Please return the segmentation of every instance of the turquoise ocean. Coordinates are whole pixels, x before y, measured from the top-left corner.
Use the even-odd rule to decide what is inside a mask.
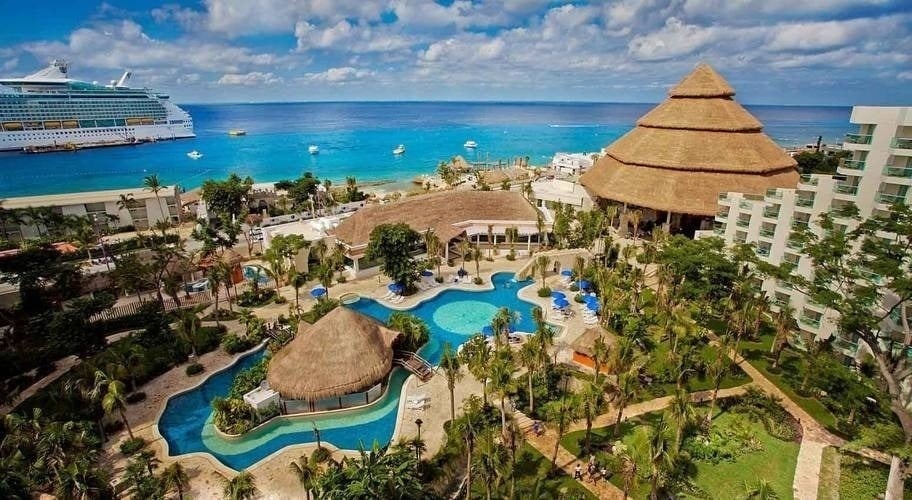
[[[353,175],[360,181],[407,182],[419,174],[432,172],[440,161],[460,154],[470,160],[495,160],[528,155],[532,164],[544,165],[555,152],[597,151],[633,128],[635,121],[655,104],[581,103],[350,102],[340,103],[282,103],[182,105],[193,117],[197,138],[138,145],[46,154],[0,153],[0,198],[141,186],[143,176],[156,172],[165,184],[178,184],[187,189],[198,187],[207,178],[222,178],[232,171],[260,182],[294,178],[307,171],[336,182]],[[820,135],[826,143],[836,143],[853,128],[849,123],[849,107],[746,106],[764,123],[766,133],[783,146],[811,143]],[[231,129],[246,129],[247,136],[233,138],[226,133]],[[408,149],[404,155],[394,156],[391,151],[401,143]],[[479,147],[473,151],[462,148],[466,140],[475,140]],[[204,157],[193,161],[185,153],[197,149]],[[307,147],[313,143],[320,148],[320,155],[310,155]]]

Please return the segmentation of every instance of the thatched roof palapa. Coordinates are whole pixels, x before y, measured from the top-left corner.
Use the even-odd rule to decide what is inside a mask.
[[[762,124],[733,99],[734,89],[707,64],[701,64],[669,92],[669,98],[639,119],[635,128],[609,146],[606,153],[580,180],[590,192],[602,198],[657,210],[711,217],[717,211],[718,193],[731,191],[761,194],[774,187],[795,188],[798,178],[795,161],[762,132]]]
[[[366,390],[385,378],[391,372],[393,356],[392,342],[401,334],[385,327],[375,320],[345,307],[339,306],[311,326],[302,322],[297,336],[270,359],[267,377],[270,387],[280,393],[284,398],[313,401],[334,397]]]
[[[373,229],[379,225],[393,223],[406,223],[414,230],[423,233],[429,228],[444,242],[456,237],[465,230],[454,225],[471,220],[498,221],[536,221],[539,213],[520,193],[508,191],[444,191],[423,195],[407,197],[397,202],[365,207],[344,220],[332,231],[336,237],[350,247],[358,247],[367,245]]]

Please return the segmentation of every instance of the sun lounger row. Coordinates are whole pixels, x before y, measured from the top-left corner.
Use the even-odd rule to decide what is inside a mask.
[[[387,292],[384,296],[380,297],[380,300],[384,300],[391,303],[396,304],[400,303],[406,299],[404,297],[396,293],[391,292]]]

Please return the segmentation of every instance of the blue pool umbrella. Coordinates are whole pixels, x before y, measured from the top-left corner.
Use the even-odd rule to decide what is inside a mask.
[[[599,303],[598,298],[594,296],[586,295],[583,300],[588,304],[589,303]]]
[[[429,270],[423,270],[421,273],[422,276],[427,277],[433,276],[433,272]]]
[[[594,302],[587,302],[587,307],[590,311],[597,312],[600,310],[600,304],[596,301],[592,301]]]
[[[318,298],[323,296],[326,295],[327,291],[325,288],[321,287],[316,287],[310,291],[310,293],[314,298]]]
[[[590,286],[590,282],[586,280],[581,280],[580,279],[579,284],[580,289],[587,290]]]
[[[563,299],[559,298],[554,300],[554,305],[555,305],[560,308],[564,308],[569,306],[571,304],[565,299]]]
[[[488,325],[487,325],[482,328],[482,334],[486,335],[487,336],[493,336],[494,332],[492,326]]]
[[[563,276],[572,276],[572,271],[569,269],[564,269],[560,271],[560,274]]]
[[[559,298],[566,298],[566,296],[563,292],[557,291],[552,291],[551,293],[551,297],[556,299]]]
[[[401,292],[403,288],[401,284],[395,283],[391,283],[387,286],[389,290],[395,293],[397,293]]]

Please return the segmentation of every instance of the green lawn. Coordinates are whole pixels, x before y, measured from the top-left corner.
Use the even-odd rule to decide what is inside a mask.
[[[839,451],[834,446],[828,446],[823,450],[818,492],[818,500],[839,500]]]
[[[718,464],[695,461],[695,474],[692,479],[695,485],[707,493],[709,498],[731,498],[739,496],[745,489],[745,484],[761,479],[768,481],[781,499],[792,499],[792,485],[799,447],[798,443],[781,441],[769,435],[760,423],[749,422],[749,426],[762,444],[762,450],[738,456],[733,462],[722,462]],[[660,413],[654,412],[621,424],[621,441],[628,443],[635,427],[653,422],[659,418]],[[579,431],[566,434],[561,444],[572,453],[581,456],[585,432]],[[610,427],[593,429],[593,445],[598,447],[613,441]],[[642,478],[640,483],[630,495],[634,498],[644,498],[648,496],[649,489],[648,480]],[[726,426],[731,425],[736,416],[724,412],[715,418],[713,426]],[[622,487],[622,480],[616,473],[611,480],[617,487]]]
[[[870,462],[853,454],[843,453],[839,458],[839,495],[841,499],[865,500],[881,498],[885,491],[889,472],[889,466],[876,462]],[[908,500],[912,497],[912,492],[904,491],[903,497]]]
[[[780,364],[780,371],[776,373],[770,371],[772,362],[768,357],[772,337],[766,334],[757,342],[745,342],[742,347],[742,351],[751,364],[779,388],[784,393],[815,419],[819,423],[832,432],[842,435],[836,428],[836,418],[821,402],[814,398],[800,396],[784,377],[783,373],[799,373],[803,371],[802,361],[799,356],[788,348],[782,353]]]

